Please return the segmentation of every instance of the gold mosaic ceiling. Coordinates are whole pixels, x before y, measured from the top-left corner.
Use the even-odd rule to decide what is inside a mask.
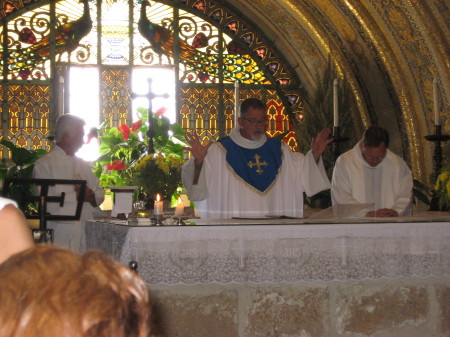
[[[314,87],[316,70],[323,68],[329,54],[342,75],[349,79],[354,95],[355,117],[360,119],[360,133],[368,123],[378,123],[389,130],[393,139],[392,149],[401,154],[410,162],[416,177],[425,181],[432,170],[432,153],[434,145],[424,139],[425,135],[434,133],[433,93],[432,84],[434,77],[438,83],[440,120],[445,133],[450,134],[450,29],[450,2],[443,0],[265,0],[243,1],[231,0],[232,5],[253,18],[284,54],[309,88]],[[450,144],[443,144],[444,156],[450,157]]]

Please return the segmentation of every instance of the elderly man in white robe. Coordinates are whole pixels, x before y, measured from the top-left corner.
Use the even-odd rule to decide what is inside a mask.
[[[333,205],[346,204],[374,204],[374,209],[365,215],[369,217],[387,217],[408,216],[412,214],[412,197],[413,181],[411,171],[403,159],[389,150],[389,135],[387,131],[379,126],[373,125],[366,130],[362,138],[354,148],[340,156],[337,160],[333,171],[331,195]]]
[[[67,114],[59,117],[56,122],[55,129],[55,137],[56,145],[49,153],[39,159],[34,166],[33,174],[33,178],[48,179],[87,180],[86,189],[80,221],[48,221],[48,228],[54,229],[54,243],[60,246],[65,247],[77,252],[82,251],[81,241],[83,226],[84,222],[102,214],[98,206],[104,201],[104,191],[99,185],[98,179],[93,173],[89,164],[82,159],[75,156],[75,154],[81,147],[84,143],[84,126],[85,122],[80,118],[74,115]],[[63,207],[60,207],[59,203],[49,203],[46,210],[53,215],[67,215],[71,216],[75,215],[79,190],[79,185],[57,185],[49,188],[48,196],[56,196],[61,195],[61,192],[65,192],[65,202]]]
[[[238,127],[232,130],[230,135],[216,142],[202,145],[196,135],[185,135],[193,157],[182,166],[182,181],[188,192],[189,199],[193,201],[201,218],[210,219],[221,219],[237,217],[255,217],[260,218],[271,216],[303,217],[303,192],[310,196],[331,187],[320,156],[332,140],[329,136],[332,130],[324,128],[312,142],[312,150],[305,155],[291,151],[287,144],[277,139],[265,137],[268,120],[265,105],[257,99],[251,98],[242,102],[241,115],[238,119]]]

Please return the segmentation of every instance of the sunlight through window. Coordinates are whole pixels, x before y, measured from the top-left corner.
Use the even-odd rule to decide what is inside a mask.
[[[154,112],[163,113],[165,117],[169,118],[172,123],[176,122],[175,101],[175,76],[173,68],[135,68],[132,73],[132,89],[134,93],[138,95],[133,101],[133,120],[137,120],[137,108],[149,108],[149,102],[148,98],[149,92],[149,78],[151,81],[151,91],[154,96],[152,103],[152,111]]]
[[[89,161],[95,161],[98,157],[98,138],[93,137],[91,130],[99,127],[101,123],[100,116],[99,70],[95,67],[79,67],[75,66],[70,68],[69,77],[70,75],[70,95],[69,112],[83,118],[86,123],[85,128],[85,145],[75,155]],[[174,68],[137,68],[133,70],[131,87],[132,91],[136,96],[132,101],[132,121],[138,120],[137,108],[149,109],[149,90],[151,89],[151,93],[153,97],[152,104],[152,111],[159,113],[170,119],[171,123],[176,122],[175,85],[175,77]],[[149,89],[149,78],[151,81],[151,88]]]
[[[95,161],[98,157],[98,138],[89,136],[91,128],[99,128],[99,77],[98,68],[92,67],[71,67],[69,75],[70,77],[70,86],[69,93],[70,97],[69,108],[69,112],[82,118],[83,118],[86,123],[84,128],[85,134],[85,143],[82,147],[75,155],[88,161]]]

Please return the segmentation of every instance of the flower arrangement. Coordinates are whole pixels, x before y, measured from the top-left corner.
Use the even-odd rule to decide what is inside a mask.
[[[156,154],[149,154],[139,159],[134,166],[134,171],[133,180],[134,184],[141,187],[147,197],[153,197],[158,193],[162,194],[162,197],[166,199],[172,196],[180,185],[181,179],[181,167],[183,163],[183,158],[173,154],[165,156],[160,153]]]
[[[149,150],[147,133],[148,129],[148,114],[146,109],[138,108],[139,120],[133,123],[131,127],[125,124],[108,129],[104,126],[100,127],[100,156],[96,163],[96,167],[94,171],[103,187],[114,186],[124,186],[135,185],[139,186],[139,199],[146,200],[153,198],[156,193],[162,194],[163,198],[170,199],[181,184],[181,167],[183,163],[183,150],[186,145],[183,141],[185,132],[178,123],[171,124],[168,118],[163,116],[164,111],[159,111],[151,115],[151,122],[154,135],[153,140],[155,153],[149,154]]]
[[[438,205],[440,210],[450,210],[450,162],[442,168],[438,177],[437,178],[435,186],[435,194],[438,201]]]

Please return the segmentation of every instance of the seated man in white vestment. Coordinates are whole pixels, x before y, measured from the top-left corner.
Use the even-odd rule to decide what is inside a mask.
[[[268,122],[265,104],[256,99],[251,98],[243,101],[241,105],[241,115],[238,119],[238,127],[232,130],[230,135],[216,142],[202,145],[196,135],[185,135],[193,157],[183,165],[182,180],[190,200],[194,201],[198,212],[201,218],[212,219],[239,217],[254,217],[277,216],[303,217],[303,192],[310,196],[331,187],[320,156],[332,140],[329,136],[332,130],[326,129],[322,130],[317,137],[312,140],[312,150],[305,155],[291,151],[288,145],[278,139],[266,138],[266,129]]]
[[[83,144],[84,129],[83,127],[85,123],[82,119],[74,115],[67,114],[59,117],[55,126],[55,140],[56,144],[52,150],[36,162],[33,172],[33,178],[42,179],[67,179],[86,180],[87,182],[82,211],[80,221],[48,221],[48,228],[54,229],[54,243],[78,252],[80,248],[83,226],[84,222],[102,214],[102,212],[98,206],[104,201],[104,190],[99,185],[98,179],[93,173],[88,163],[81,159],[75,156],[75,154]],[[51,215],[67,215],[71,216],[75,215],[79,186],[75,185],[57,185],[49,188],[48,196],[60,196],[61,192],[65,192],[65,199],[64,206],[60,207],[59,203],[48,203],[47,210]]]
[[[343,154],[337,159],[333,173],[331,195],[333,205],[344,204],[370,203],[375,205],[374,211],[367,212],[366,216],[373,217],[385,217],[408,216],[412,214],[412,197],[413,181],[411,171],[403,159],[389,150],[389,135],[386,130],[375,125],[369,127],[354,148]]]

